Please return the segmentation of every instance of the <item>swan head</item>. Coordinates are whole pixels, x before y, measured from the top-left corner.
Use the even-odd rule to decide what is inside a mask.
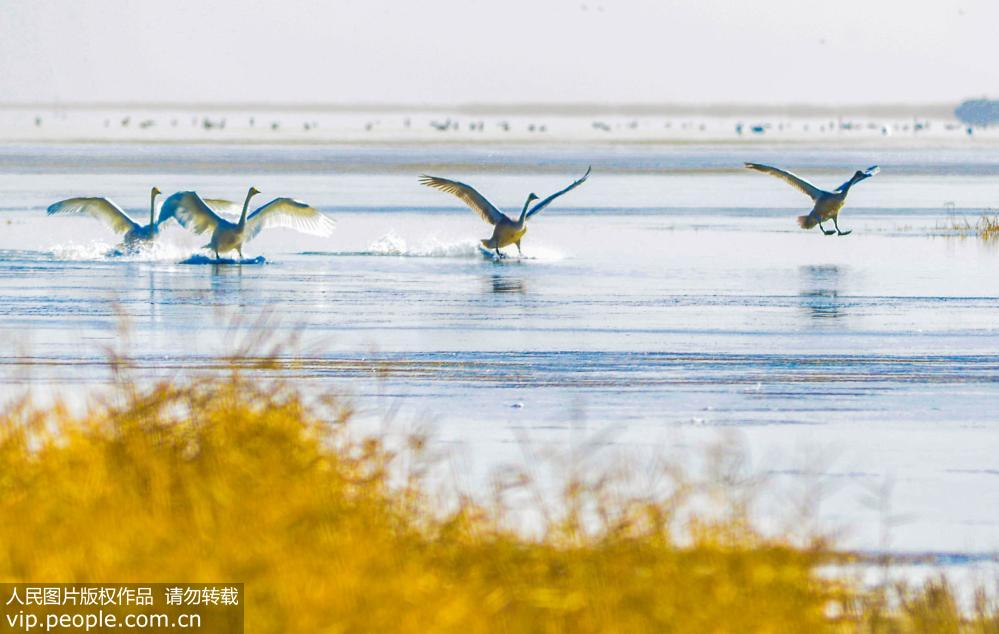
[[[255,196],[255,195],[260,193],[260,190],[253,186],[251,186],[248,191],[248,197],[250,197]]]
[[[151,190],[151,195],[155,197],[156,196],[160,195],[162,192],[158,189],[159,188],[154,186]]]
[[[533,201],[538,199],[538,196],[532,192],[528,196],[524,204],[522,212],[522,218],[527,216],[528,209],[530,205]]]
[[[873,166],[863,171],[859,170],[854,174],[853,180],[856,182],[869,178],[879,173],[880,169],[878,166]]]

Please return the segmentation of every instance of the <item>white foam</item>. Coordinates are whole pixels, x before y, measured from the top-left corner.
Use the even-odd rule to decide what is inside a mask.
[[[55,245],[48,251],[52,258],[59,260],[74,261],[115,261],[138,262],[177,262],[190,256],[192,252],[190,248],[176,245],[161,241],[146,244],[126,250],[122,245],[98,241],[79,243],[72,241]]]
[[[414,257],[437,257],[470,258],[479,256],[479,242],[475,240],[464,240],[449,242],[443,242],[435,237],[427,238],[418,245],[410,246],[405,239],[392,233],[388,233],[371,243],[369,250],[372,255],[380,255]]]
[[[483,249],[479,239],[466,239],[455,241],[443,241],[434,236],[425,239],[416,245],[411,245],[403,238],[390,232],[371,243],[366,254],[384,256],[452,258],[478,258],[483,256]],[[561,260],[565,256],[554,250],[532,244],[522,259],[529,260],[554,261]],[[510,252],[507,248],[507,255],[516,258],[516,252]]]

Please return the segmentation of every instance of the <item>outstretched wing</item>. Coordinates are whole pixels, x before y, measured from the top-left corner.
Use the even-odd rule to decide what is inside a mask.
[[[482,219],[490,224],[495,225],[505,220],[509,220],[507,216],[490,203],[486,198],[469,185],[456,181],[425,175],[420,178],[420,183],[454,195],[479,214]]]
[[[264,228],[279,227],[291,228],[301,232],[324,237],[330,236],[335,226],[335,222],[327,216],[301,201],[289,198],[277,198],[255,210],[247,217],[247,240],[252,239]]]
[[[201,234],[209,230],[213,230],[221,223],[227,222],[216,214],[212,209],[195,191],[176,192],[165,200],[161,208],[158,222],[162,223],[172,217],[176,218],[181,225],[197,234]]]
[[[238,203],[223,199],[215,199],[207,198],[202,200],[213,210],[217,213],[233,216],[237,218],[241,215],[242,208]]]
[[[774,167],[760,164],[750,163],[745,163],[745,167],[753,170],[772,175],[784,181],[811,198],[813,201],[818,199],[824,192],[807,181],[790,172]]]
[[[47,214],[87,214],[103,222],[117,233],[125,233],[131,230],[139,228],[139,225],[129,218],[121,208],[107,198],[99,197],[82,197],[64,200],[50,205],[47,210]]]
[[[586,173],[580,178],[575,181],[565,188],[549,196],[538,203],[528,212],[527,217],[529,218],[538,213],[558,197],[570,191],[581,184],[586,181],[591,171],[591,167],[588,167]]]

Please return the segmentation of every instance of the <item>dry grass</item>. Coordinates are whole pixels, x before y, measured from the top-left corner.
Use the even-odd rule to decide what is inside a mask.
[[[994,240],[999,238],[999,215],[990,211],[982,214],[973,224],[966,216],[949,215],[945,223],[936,225],[937,230],[948,231],[963,236],[976,236],[985,240]]]
[[[661,499],[625,496],[600,479],[569,478],[557,510],[547,508],[543,530],[532,538],[510,528],[504,503],[478,504],[465,498],[443,511],[423,478],[431,462],[422,439],[415,436],[404,450],[392,451],[376,438],[354,436],[350,409],[332,398],[308,401],[291,385],[253,380],[235,369],[225,374],[140,388],[124,380],[115,395],[79,417],[60,407],[39,410],[23,403],[0,415],[0,581],[140,581],[245,581],[247,632],[821,632],[999,632],[994,605],[967,619],[959,614],[949,589],[938,584],[921,590],[866,593],[815,573],[833,555],[820,544],[800,548],[788,541],[763,538],[750,527],[737,503],[713,519],[680,517],[682,486]],[[534,499],[509,490],[532,485],[517,481],[505,485],[504,499]]]
[[[980,218],[976,224],[975,229],[979,237],[986,240],[993,240],[999,238],[999,215],[994,215],[985,214]]]

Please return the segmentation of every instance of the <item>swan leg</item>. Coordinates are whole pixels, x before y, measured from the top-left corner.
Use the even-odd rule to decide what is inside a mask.
[[[828,236],[836,233],[836,231],[832,230],[826,230],[822,225],[821,221],[818,221],[818,226],[823,233],[823,234]]]
[[[837,219],[835,216],[833,219],[836,230],[837,235],[842,236],[848,235],[853,232],[851,231],[853,230],[842,231],[839,229]]]
[[[237,250],[240,260],[243,260],[244,258],[243,253],[242,255],[241,247],[237,248]]]
[[[505,255],[500,252],[498,247],[494,249],[497,257],[498,259],[502,259],[506,257]]]
[[[216,260],[220,260],[220,255],[218,250],[217,249],[215,250]]]
[[[518,254],[521,258],[523,256],[521,248],[521,243],[519,239],[515,244],[516,244],[518,250]]]

